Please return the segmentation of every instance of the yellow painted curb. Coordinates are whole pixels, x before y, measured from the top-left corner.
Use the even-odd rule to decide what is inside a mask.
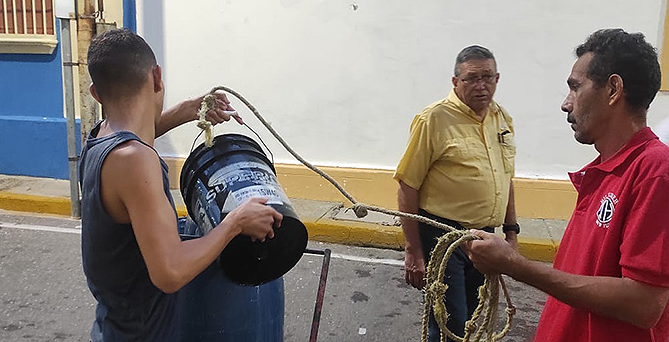
[[[547,262],[552,262],[554,261],[558,246],[552,240],[532,238],[524,238],[519,236],[518,241],[519,251],[522,255],[531,260]]]
[[[177,215],[180,217],[187,216],[188,216],[187,208],[184,206],[176,206]]]
[[[0,209],[25,212],[52,214],[67,216],[71,215],[71,203],[69,198],[29,195],[0,191]]]
[[[404,244],[404,238],[401,227],[395,226],[386,226],[363,222],[343,221],[328,219],[320,219],[315,221],[303,221],[308,231],[310,240],[351,245],[394,249],[402,251]],[[69,198],[52,197],[12,193],[0,191],[0,209],[25,212],[52,214],[70,216],[71,206]],[[529,259],[538,261],[553,262],[558,245],[547,239],[525,238],[521,236],[519,240],[519,249],[522,254]],[[181,205],[176,208],[179,217],[188,215],[186,207]]]
[[[321,220],[310,222],[304,222],[309,233],[309,239],[311,240],[349,245],[396,249],[401,251],[404,247],[404,237],[401,227],[393,226],[385,226],[376,224],[353,222],[345,222],[328,219],[321,219]],[[525,238],[519,237],[518,241],[521,254],[531,260],[547,262],[553,262],[557,251],[557,246],[552,240],[532,238]]]
[[[402,230],[400,227],[348,221],[344,222],[328,219],[323,219],[315,221],[308,221],[304,223],[308,231],[310,240],[351,245],[364,246],[395,249],[399,250],[403,249],[404,241]]]
[[[322,219],[315,221],[303,221],[307,229],[310,240],[351,245],[364,246],[395,249],[399,250],[403,249],[404,239],[402,231],[400,227],[392,226],[386,226],[368,223],[347,221],[345,222],[328,219]],[[177,206],[176,210],[179,217],[189,215],[185,206]]]

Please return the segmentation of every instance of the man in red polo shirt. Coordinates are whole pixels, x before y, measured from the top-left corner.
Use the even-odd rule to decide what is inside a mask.
[[[655,49],[645,41],[643,34],[629,34],[619,28],[595,31],[576,51],[578,58],[567,81],[570,91],[562,106],[577,141],[584,144],[593,144],[600,156],[579,171],[569,175],[578,193],[577,204],[561,243],[553,268],[525,259],[510,245],[499,237],[479,231],[471,231],[483,239],[469,243],[467,252],[475,266],[484,273],[504,273],[550,294],[540,320],[535,341],[635,341],[669,341],[669,312],[666,307],[669,295],[669,224],[665,218],[669,213],[669,150],[646,125],[646,113],[660,86],[660,69]]]

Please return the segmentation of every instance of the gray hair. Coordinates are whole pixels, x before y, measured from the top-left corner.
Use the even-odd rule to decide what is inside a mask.
[[[494,55],[491,51],[484,47],[477,45],[473,45],[465,48],[457,55],[454,70],[454,74],[456,77],[459,76],[459,66],[463,63],[472,60],[482,60],[491,59],[495,61]]]

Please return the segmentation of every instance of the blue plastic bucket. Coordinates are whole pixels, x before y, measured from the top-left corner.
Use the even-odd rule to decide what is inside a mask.
[[[284,308],[284,285],[282,277],[259,286],[243,286],[230,281],[220,266],[214,263],[179,291],[177,309],[179,313],[179,341],[188,342],[235,342],[239,341],[252,342],[283,342]],[[179,218],[179,231],[182,239],[197,238],[199,229],[195,223],[185,218]]]

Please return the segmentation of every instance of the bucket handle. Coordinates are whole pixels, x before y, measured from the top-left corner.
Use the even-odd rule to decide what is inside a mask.
[[[269,154],[270,156],[271,163],[274,164],[274,161],[273,154],[269,148],[257,132],[254,130],[244,122],[243,125],[246,127],[258,138]]]
[[[274,164],[274,161],[273,154],[269,148],[263,140],[256,131],[251,128],[246,122],[243,122],[242,125],[249,129],[260,141],[264,147],[265,149],[269,154],[271,163]],[[192,144],[189,154],[193,152],[194,148],[195,145],[197,141],[204,132],[204,130],[201,130],[200,132],[195,138]]]

